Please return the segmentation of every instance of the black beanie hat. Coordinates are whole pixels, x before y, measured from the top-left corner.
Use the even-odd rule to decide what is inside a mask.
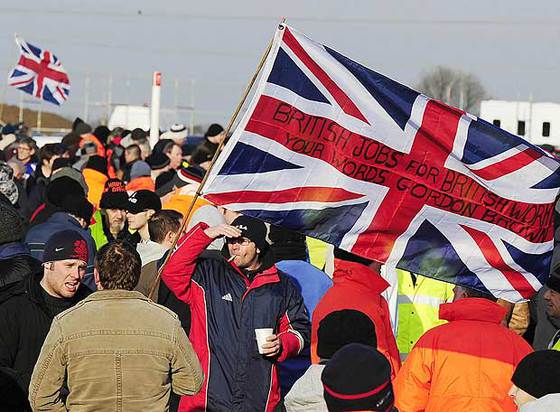
[[[556,274],[552,273],[546,283],[546,285],[548,288],[560,293],[560,276]]]
[[[91,126],[83,121],[81,118],[77,117],[74,121],[72,125],[72,132],[74,132],[79,135],[92,132],[91,131]]]
[[[79,196],[65,195],[60,202],[59,206],[63,211],[71,214],[77,217],[84,219],[89,226],[94,210],[93,205],[83,196]]]
[[[221,125],[214,123],[215,124],[211,124],[207,130],[204,136],[207,137],[211,137],[216,136],[222,132],[224,131],[224,129]]]
[[[128,206],[128,195],[125,184],[119,179],[114,178],[110,179],[105,183],[103,192],[100,201],[100,209],[119,209],[126,210]]]
[[[43,255],[43,262],[50,262],[69,259],[78,259],[88,263],[89,253],[87,243],[80,233],[74,230],[64,230],[53,234],[46,243]]]
[[[268,249],[269,245],[266,239],[267,233],[267,227],[262,221],[248,216],[242,215],[236,218],[232,223],[232,226],[234,226],[241,230],[242,236],[246,237],[256,244],[257,248],[260,249],[260,253],[261,255]]]
[[[552,350],[542,350],[530,353],[524,358],[520,362],[517,366],[511,380],[516,386],[535,398],[540,398],[548,394],[555,393],[560,393],[560,351]]]
[[[149,165],[152,170],[159,170],[164,168],[170,164],[170,160],[169,156],[168,156],[162,152],[158,151],[153,151],[151,155],[146,158],[146,161]]]
[[[107,167],[107,163],[106,159],[102,157],[97,155],[92,155],[94,156],[90,156],[85,166],[87,168],[95,170],[105,175],[109,174],[108,173]]]
[[[7,198],[3,197],[0,201],[0,244],[3,244],[13,242],[17,242],[23,239],[25,231],[25,228],[23,220],[16,209],[12,205]]]
[[[334,257],[338,259],[350,262],[359,263],[367,266],[371,264],[373,261],[368,259],[336,247],[335,246],[334,253]]]
[[[59,207],[61,206],[61,203],[64,197],[68,196],[79,197],[84,197],[85,195],[84,189],[82,187],[77,181],[67,176],[62,176],[55,179],[52,179],[47,186],[46,191],[46,198],[49,203]]]
[[[377,348],[377,340],[375,326],[372,320],[365,313],[355,310],[346,309],[333,312],[329,314],[319,322],[317,337],[318,341],[317,346],[317,353],[320,358],[325,359],[330,359],[339,349],[348,344],[353,343],[360,343]]]
[[[148,134],[142,129],[140,128],[136,128],[131,131],[131,139],[134,140],[134,143],[138,143],[144,141],[146,138],[147,140]]]
[[[169,139],[161,139],[155,144],[153,148],[152,153],[160,153],[164,154],[166,148],[175,144],[173,140]]]
[[[329,412],[366,410],[371,411],[387,411],[391,409],[394,403],[394,396],[391,381],[391,368],[387,359],[376,349],[366,345],[354,343],[341,348],[326,365],[321,377],[324,390],[324,396]]]
[[[107,139],[110,133],[111,133],[110,129],[107,126],[101,125],[94,129],[93,134],[99,139],[101,143],[105,145],[107,143]]]
[[[52,170],[53,172],[64,167],[70,167],[72,162],[71,159],[63,157],[60,157],[55,159],[52,166]]]

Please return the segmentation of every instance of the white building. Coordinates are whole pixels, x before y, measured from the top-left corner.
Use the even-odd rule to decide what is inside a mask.
[[[560,148],[560,104],[556,103],[542,103],[513,101],[491,100],[481,101],[480,118],[481,118],[512,133],[520,136],[532,143],[538,145],[549,144]]]

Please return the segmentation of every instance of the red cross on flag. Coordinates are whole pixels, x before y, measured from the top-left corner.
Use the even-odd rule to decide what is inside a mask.
[[[17,88],[35,97],[49,102],[58,105],[67,100],[69,94],[70,84],[68,76],[60,61],[54,54],[47,50],[42,49],[28,43],[16,35],[15,39],[20,51],[20,55],[16,66],[11,72],[8,79],[9,85]]]

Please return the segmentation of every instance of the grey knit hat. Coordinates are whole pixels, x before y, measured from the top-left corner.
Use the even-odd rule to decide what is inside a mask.
[[[17,203],[19,195],[17,187],[13,179],[13,169],[6,162],[0,161],[0,193],[4,194],[10,201],[14,205]]]
[[[151,176],[151,170],[150,166],[147,162],[139,160],[135,162],[134,162],[131,168],[131,170],[130,174],[131,180],[135,178],[142,177]]]
[[[86,197],[88,193],[88,187],[82,174],[80,171],[72,167],[64,167],[59,169],[51,176],[50,181],[55,180],[64,176],[68,177],[78,182],[83,189]]]

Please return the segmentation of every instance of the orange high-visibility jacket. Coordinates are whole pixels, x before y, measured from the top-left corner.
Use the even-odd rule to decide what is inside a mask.
[[[394,382],[396,401],[395,405],[400,412],[464,412],[512,412],[518,410],[507,392],[511,386],[511,377],[519,361],[533,350],[521,337],[500,324],[507,311],[495,302],[480,298],[464,298],[452,303],[440,305],[440,318],[450,322],[428,331],[421,337],[408,356]]]

